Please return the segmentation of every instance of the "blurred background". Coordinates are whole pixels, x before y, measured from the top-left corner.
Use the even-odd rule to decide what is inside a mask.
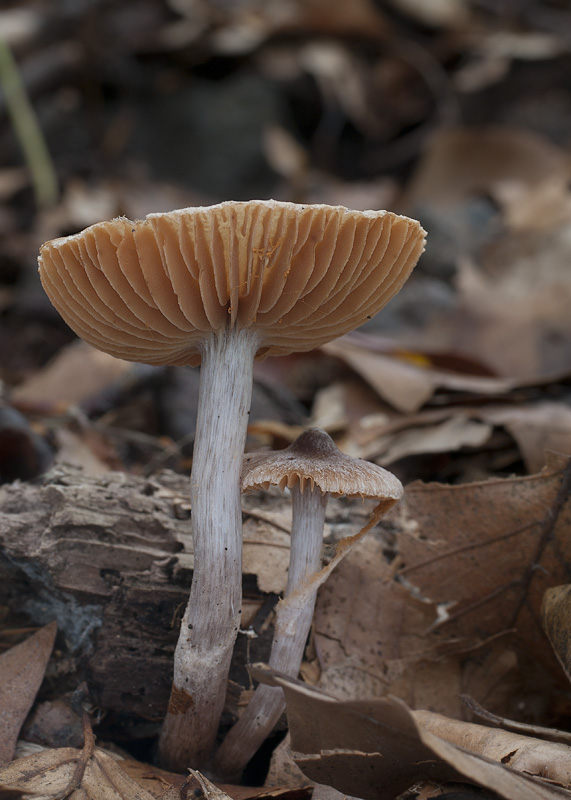
[[[429,234],[427,250],[405,290],[360,334],[316,355],[265,362],[258,369],[252,419],[263,422],[252,444],[286,444],[307,421],[325,426],[352,452],[396,467],[401,476],[459,480],[512,470],[523,472],[541,468],[544,446],[554,440],[563,451],[571,440],[570,375],[571,225],[571,9],[565,0],[27,0],[0,3],[0,377],[5,392],[0,428],[2,479],[35,475],[60,452],[95,470],[115,467],[150,471],[164,465],[186,469],[193,436],[196,371],[155,369],[122,364],[79,345],[44,296],[35,271],[38,246],[45,240],[72,233],[117,214],[139,219],[149,212],[234,199],[265,198],[393,210],[419,218]],[[400,443],[404,432],[416,440],[413,463],[410,444]],[[475,452],[487,452],[473,468]]]

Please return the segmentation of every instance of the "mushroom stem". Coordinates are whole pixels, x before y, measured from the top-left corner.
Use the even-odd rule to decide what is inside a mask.
[[[254,355],[259,345],[256,335],[244,330],[231,330],[209,336],[203,346],[198,410],[191,476],[191,495],[194,566],[190,597],[182,622],[174,662],[174,674],[170,700],[159,743],[160,764],[169,769],[182,772],[187,766],[202,767],[211,754],[225,700],[228,673],[234,644],[240,625],[242,590],[242,525],[240,491],[240,476],[251,397]]]
[[[226,780],[235,780],[271,732],[285,708],[285,701],[282,689],[260,684],[239,720],[230,730],[217,753],[214,766],[216,774]],[[325,513],[329,494],[321,492],[318,487],[302,492],[298,484],[292,488],[292,522],[290,560],[286,596],[291,597],[310,576],[320,569]],[[289,618],[286,625],[281,620],[278,606],[276,625],[269,662],[270,667],[295,677],[299,671],[313,616],[317,590],[303,599],[295,617],[295,624]]]

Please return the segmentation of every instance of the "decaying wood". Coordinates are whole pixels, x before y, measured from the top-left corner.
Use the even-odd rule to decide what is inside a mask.
[[[8,484],[0,490],[0,544],[2,579],[0,594],[6,604],[26,614],[35,625],[55,620],[76,665],[87,674],[90,686],[102,707],[152,718],[160,716],[169,696],[172,653],[176,640],[177,614],[186,601],[191,575],[190,534],[190,507],[185,501],[186,479],[167,472],[151,481],[115,472],[97,479],[72,468],[58,468],[36,484]]]
[[[187,477],[165,472],[148,479],[116,472],[94,478],[75,468],[59,466],[35,483],[14,483],[0,487],[0,602],[23,615],[34,626],[57,620],[67,666],[59,671],[67,672],[68,688],[73,690],[84,677],[99,708],[108,713],[159,721],[165,713],[172,679],[172,659],[180,621],[188,597],[193,564]],[[242,636],[237,646],[231,678],[248,683],[244,663],[267,659],[272,632],[266,621],[277,598],[259,591],[256,576],[244,575],[245,603],[255,601],[254,608],[262,634],[258,637]],[[274,497],[263,495],[243,498],[247,525],[266,525],[273,516],[281,536],[289,520],[289,501],[280,494]],[[367,515],[367,506],[353,507],[350,501],[332,503],[328,516],[344,535],[350,516],[357,525]],[[264,536],[260,535],[258,545],[268,547]]]

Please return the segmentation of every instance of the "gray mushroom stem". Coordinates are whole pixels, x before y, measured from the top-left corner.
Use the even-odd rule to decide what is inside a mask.
[[[271,732],[285,708],[285,701],[282,689],[260,684],[242,715],[226,736],[216,756],[215,765],[216,773],[228,780],[236,779],[263,742]],[[317,486],[311,491],[307,486],[303,493],[298,485],[291,488],[292,498],[292,522],[290,560],[287,585],[285,595],[290,598],[320,567],[325,514],[329,493],[322,493]],[[289,621],[285,625],[280,619],[279,606],[269,662],[269,666],[288,675],[296,676],[299,670],[312,621],[317,590],[304,597],[295,616],[295,626]]]
[[[203,345],[199,400],[191,479],[192,530],[194,553],[194,570],[189,601],[182,620],[179,638],[175,653],[173,682],[170,700],[159,743],[160,763],[166,768],[181,771],[190,766],[197,768],[205,764],[211,755],[226,695],[227,678],[234,644],[240,625],[242,590],[242,524],[240,494],[240,476],[252,390],[253,361],[260,340],[252,332],[231,330],[209,336]]]

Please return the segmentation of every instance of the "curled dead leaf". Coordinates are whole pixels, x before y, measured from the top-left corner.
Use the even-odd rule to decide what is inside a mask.
[[[543,599],[542,609],[543,627],[548,636],[557,657],[567,676],[571,682],[571,584],[548,588]]]
[[[390,800],[419,780],[443,781],[468,779],[511,800],[553,800],[571,797],[570,791],[454,744],[435,734],[435,729],[448,734],[451,728],[469,733],[467,737],[459,737],[472,748],[472,724],[453,721],[432,713],[411,711],[403,702],[395,698],[363,701],[339,701],[329,695],[269,669],[263,665],[255,665],[251,670],[254,677],[269,685],[281,687],[284,691],[295,762],[312,780],[332,786],[343,793],[371,800]],[[531,751],[534,745],[546,745],[550,752],[541,754],[548,759],[543,767],[553,769],[569,786],[571,747],[543,742],[514,734],[505,734],[513,737],[513,743],[525,740]],[[482,730],[481,737],[492,736],[499,732],[475,725]],[[559,763],[562,755],[567,765]]]
[[[52,622],[20,644],[14,646],[0,657],[0,764],[8,763],[12,759],[20,729],[31,708],[44,676],[45,670],[51,654],[57,630],[56,622]]]

